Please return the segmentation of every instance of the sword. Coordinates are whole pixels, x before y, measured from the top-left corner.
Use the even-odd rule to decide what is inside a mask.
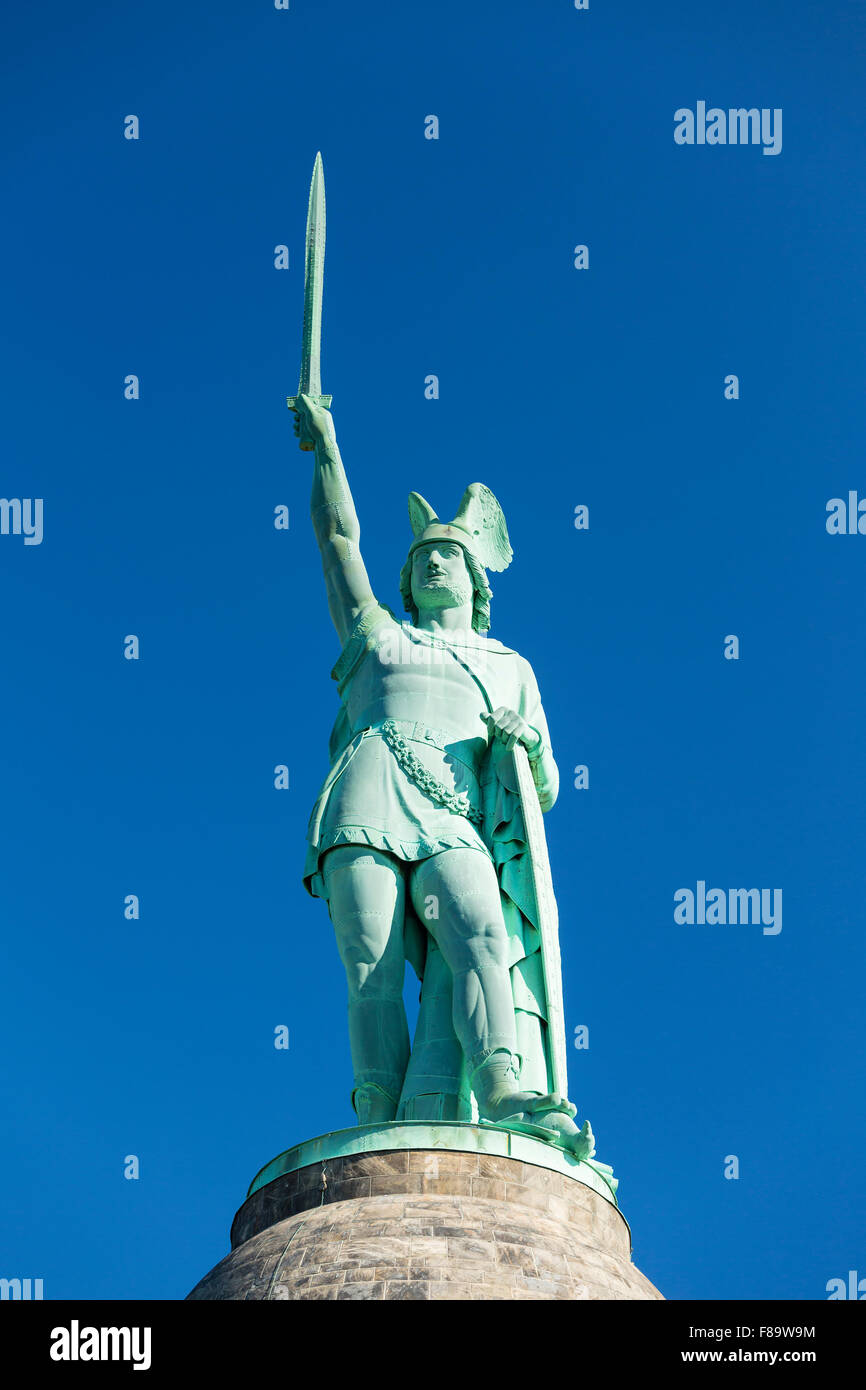
[[[545,831],[540,807],[527,754],[522,745],[517,744],[512,751],[514,772],[525,827],[533,894],[535,901],[547,1006],[547,1019],[552,1090],[567,1097],[567,1062],[558,915],[549,863]]]
[[[326,218],[324,178],[321,153],[317,153],[311,180],[306,231],[304,307],[300,380],[297,395],[288,397],[287,402],[290,409],[296,409],[298,397],[303,394],[312,398],[315,403],[327,410],[331,407],[332,395],[322,394],[320,362],[324,259],[325,254]],[[302,434],[299,447],[305,451],[312,451],[315,446],[313,440],[305,439]]]

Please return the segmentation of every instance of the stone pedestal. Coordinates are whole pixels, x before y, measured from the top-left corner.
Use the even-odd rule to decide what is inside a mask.
[[[664,1296],[631,1264],[629,1227],[618,1208],[609,1168],[572,1159],[554,1147],[525,1136],[469,1124],[394,1124],[336,1132],[292,1149],[261,1171],[235,1218],[231,1233],[232,1251],[188,1294],[190,1300],[514,1300],[658,1300]]]

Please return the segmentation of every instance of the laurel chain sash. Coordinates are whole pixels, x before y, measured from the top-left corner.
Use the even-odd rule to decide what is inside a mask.
[[[480,827],[483,823],[483,814],[471,806],[466,793],[456,793],[451,791],[432,774],[412,751],[398,729],[394,721],[389,719],[380,726],[382,734],[394,754],[396,760],[406,774],[428,797],[455,814],[464,816]]]

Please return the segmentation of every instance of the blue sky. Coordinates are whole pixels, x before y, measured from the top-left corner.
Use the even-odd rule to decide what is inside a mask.
[[[328,674],[337,654],[308,518],[309,458],[298,452],[283,398],[297,388],[307,187],[315,151],[322,149],[329,200],[323,367],[376,594],[396,608],[411,488],[451,516],[468,481],[487,482],[504,506],[516,559],[493,583],[492,634],[523,652],[537,672],[564,785],[546,825],[561,916],[566,1022],[590,1027],[590,1050],[570,1053],[571,1095],[617,1175],[639,1265],[669,1298],[824,1298],[826,1281],[863,1266],[864,537],[826,534],[826,501],[866,487],[863,453],[863,8],[853,3],[614,4],[443,2],[431,7],[294,0],[286,13],[261,0],[72,7],[52,1],[5,15],[0,100],[5,193],[0,496],[45,499],[43,544],[0,534],[4,606],[0,708],[3,1096],[0,1165],[0,1274],[44,1279],[46,1297],[181,1298],[227,1250],[229,1223],[257,1169],[292,1143],[352,1123],[343,977],[326,909],[301,887],[305,823],[322,778],[337,695]],[[697,104],[783,109],[783,151],[674,144],[674,111]],[[784,927],[676,925],[673,893],[696,884],[783,889]],[[140,661],[122,659],[127,633],[140,636]],[[126,894],[140,895],[141,920],[124,920]],[[290,790],[273,789],[275,764],[290,766]],[[140,1180],[123,1179],[124,1155],[139,1155]],[[141,400],[124,400],[126,374],[140,376]],[[275,505],[290,507],[289,531],[273,530]],[[590,789],[573,790],[575,765],[589,765]],[[127,114],[140,116],[140,140],[122,138]],[[274,269],[274,246],[290,246],[290,270]],[[439,141],[424,140],[424,116],[439,115]],[[573,528],[575,505],[590,507],[589,531]],[[589,270],[573,269],[577,243],[589,246]],[[740,636],[739,661],[722,656],[729,633]],[[289,1051],[273,1049],[278,1024],[290,1027]],[[427,374],[440,377],[440,399],[424,399]],[[739,376],[740,399],[723,398],[727,374]]]

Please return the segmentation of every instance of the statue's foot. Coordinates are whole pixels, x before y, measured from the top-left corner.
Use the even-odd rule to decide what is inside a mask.
[[[564,1098],[556,1094],[541,1096],[534,1092],[522,1091],[511,1085],[489,1089],[486,1095],[478,1097],[479,1111],[482,1117],[496,1123],[500,1123],[507,1119],[517,1119],[534,1123],[539,1122],[536,1115],[557,1112],[569,1118],[576,1114],[576,1108]]]
[[[576,1108],[567,1098],[555,1093],[544,1095],[518,1089],[516,1078],[517,1068],[514,1056],[505,1049],[499,1049],[484,1058],[470,1073],[470,1083],[478,1103],[479,1115],[490,1122],[507,1126],[510,1121],[535,1126],[550,1132],[552,1139],[580,1159],[592,1157],[595,1151],[594,1139],[588,1121],[580,1129],[574,1122]]]
[[[486,1055],[470,1073],[470,1084],[476,1097],[480,1116],[496,1124],[510,1118],[534,1122],[536,1113],[560,1112],[569,1118],[576,1114],[576,1108],[565,1098],[558,1094],[539,1095],[539,1093],[518,1089],[518,1064],[515,1055],[503,1048]]]
[[[551,1131],[558,1143],[577,1158],[582,1160],[593,1157],[595,1151],[595,1141],[589,1121],[584,1122],[583,1126],[579,1128],[571,1117],[560,1112],[550,1112],[541,1116],[533,1114],[532,1123]]]
[[[571,1120],[577,1114],[576,1107],[565,1097],[555,1093],[544,1096],[533,1095],[527,1108],[533,1122],[544,1123],[539,1117],[551,1113],[564,1116]]]
[[[595,1140],[588,1120],[579,1128],[574,1121],[576,1110],[574,1105],[555,1096],[540,1097],[536,1093],[514,1093],[509,1099],[503,1099],[500,1111],[493,1121],[507,1127],[509,1123],[517,1122],[549,1131],[552,1140],[579,1159],[591,1158],[595,1152]],[[519,1100],[525,1107],[518,1112],[516,1105]]]
[[[594,1137],[588,1120],[581,1128],[575,1124],[576,1106],[556,1095],[536,1096],[531,1097],[523,1115],[508,1117],[519,1119],[550,1131],[562,1147],[581,1159],[592,1157],[595,1151]]]
[[[391,1122],[396,1118],[398,1101],[381,1087],[374,1083],[363,1083],[352,1091],[351,1102],[361,1126],[370,1124]]]

